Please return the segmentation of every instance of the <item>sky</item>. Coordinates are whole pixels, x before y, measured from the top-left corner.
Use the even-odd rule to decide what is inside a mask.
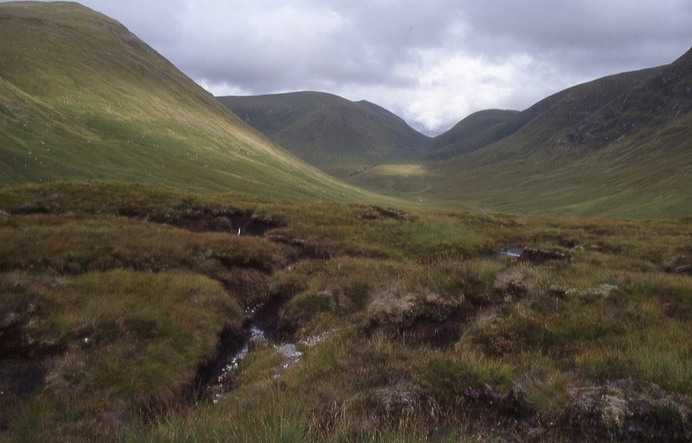
[[[233,0],[80,0],[82,4],[118,20],[213,95],[253,95],[306,90],[329,92],[354,101],[366,100],[387,108],[421,131],[431,136],[447,130],[473,112],[490,108],[522,110],[562,89],[608,75],[671,63],[692,47],[692,0]]]

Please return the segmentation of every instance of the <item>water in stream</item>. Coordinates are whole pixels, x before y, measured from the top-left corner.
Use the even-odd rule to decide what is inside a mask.
[[[514,247],[501,251],[501,254],[513,257],[515,257],[519,258],[524,252],[524,248],[520,247]]]
[[[247,356],[249,349],[251,343],[257,343],[266,344],[268,339],[264,331],[254,324],[249,327],[249,337],[240,350],[225,357],[226,363],[222,365],[218,374],[208,384],[206,390],[208,395],[213,403],[217,403],[223,395],[231,386],[233,378],[236,374],[239,367],[239,363]]]
[[[234,380],[239,370],[241,361],[246,357],[254,345],[268,346],[272,343],[271,334],[276,325],[276,315],[278,308],[274,305],[265,306],[247,311],[250,321],[242,338],[237,338],[231,343],[222,344],[219,348],[219,355],[217,359],[208,370],[202,397],[210,399],[213,403],[217,403],[233,386]],[[283,362],[278,366],[274,368],[273,374],[274,378],[279,378],[285,370],[298,362],[303,354],[298,348],[298,344],[305,348],[311,348],[325,339],[329,333],[323,333],[302,340],[298,343],[285,342],[273,344],[273,350],[283,356]]]

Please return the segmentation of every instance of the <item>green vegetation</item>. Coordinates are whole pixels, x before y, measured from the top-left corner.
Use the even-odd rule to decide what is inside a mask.
[[[243,315],[237,304],[226,296],[220,284],[199,275],[158,273],[154,274],[120,270],[74,276],[40,275],[18,271],[0,275],[4,318],[12,318],[2,331],[10,336],[13,328],[21,327],[21,343],[11,343],[12,337],[4,341],[3,353],[19,357],[28,352],[30,364],[42,366],[42,389],[24,403],[20,396],[14,408],[3,407],[3,421],[11,420],[17,438],[28,441],[45,441],[50,439],[93,438],[114,433],[127,422],[175,405],[193,385],[199,361],[214,355],[219,330],[228,323],[239,323]],[[12,390],[15,386],[3,386],[4,390]]]
[[[168,185],[194,191],[236,191],[293,201],[323,199],[346,201],[357,199],[376,200],[374,196],[332,179],[280,149],[229,112],[215,99],[119,23],[74,3],[54,3],[18,2],[0,4],[0,181],[0,185],[78,179],[115,179]]]
[[[365,101],[353,102],[327,93],[311,92],[291,93],[244,97],[238,96],[218,97],[219,101],[246,122],[303,160],[324,170],[337,177],[345,179],[364,169],[378,164],[420,159],[427,154],[430,139],[409,126],[400,118],[379,106]]]
[[[609,76],[564,90],[542,100],[524,111],[485,110],[467,117],[448,131],[431,139],[415,133],[394,116],[364,118],[368,115],[363,103],[353,103],[330,95],[310,92],[250,97],[224,97],[219,100],[257,129],[299,157],[329,173],[362,187],[434,209],[463,209],[626,217],[674,217],[690,215],[692,180],[692,148],[690,140],[692,65],[692,51],[667,66]]]
[[[383,441],[522,439],[531,434],[545,440],[635,438],[634,428],[648,438],[688,439],[692,388],[688,375],[692,362],[690,250],[690,219],[645,221],[449,212],[405,212],[391,208],[329,203],[281,205],[240,195],[183,193],[154,187],[112,182],[70,183],[0,189],[0,236],[5,252],[0,263],[0,344],[5,363],[0,372],[3,414],[1,440],[80,440]],[[247,355],[217,389],[218,397],[209,397],[204,372],[228,340],[239,350],[249,319],[247,310],[263,304],[277,309],[267,324],[269,341],[252,341]],[[524,261],[497,253],[510,245],[564,252],[571,260]],[[303,355],[289,358],[278,351],[281,343],[293,343]]]
[[[409,203],[352,188],[309,167],[253,131],[123,27],[74,3],[1,3],[0,8],[0,406],[0,441],[348,441],[691,440],[692,373],[692,219],[612,219],[528,214],[524,212],[560,208],[585,214],[683,215],[689,206],[688,108],[679,107],[637,131],[601,150],[593,146],[612,133],[605,110],[594,114],[581,148],[562,158],[531,142],[536,133],[558,133],[561,126],[535,125],[534,114],[507,139],[498,139],[518,113],[495,112],[456,129],[479,133],[470,141],[495,143],[443,163],[400,162],[360,171],[357,179],[406,198]],[[678,97],[677,83],[642,83],[637,96]],[[484,205],[488,202],[523,212],[511,214],[461,211],[458,204]],[[682,79],[689,63],[683,60],[670,68]],[[440,152],[443,157],[456,149],[453,136]],[[358,111],[377,113],[381,109],[360,102]],[[499,252],[526,247],[518,259]],[[565,102],[555,99],[543,104],[552,112]],[[635,107],[626,111],[628,123],[643,111]],[[590,103],[598,88],[581,98]]]

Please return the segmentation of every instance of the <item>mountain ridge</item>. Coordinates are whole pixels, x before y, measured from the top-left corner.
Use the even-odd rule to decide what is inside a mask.
[[[692,48],[669,65],[660,67],[645,81],[639,84],[631,90],[610,102],[583,121],[581,125],[567,135],[568,141],[574,145],[590,144],[595,145],[612,142],[614,138],[626,136],[643,125],[661,126],[692,111]],[[616,120],[616,123],[608,123],[608,120]],[[646,95],[646,99],[639,98],[639,96]]]
[[[386,159],[378,163],[377,157],[370,157],[367,167],[356,170],[350,165],[349,181],[371,190],[440,206],[489,208],[497,210],[562,211],[593,215],[623,215],[636,216],[687,215],[692,204],[684,191],[685,186],[692,186],[692,138],[690,126],[692,49],[668,65],[611,75],[571,87],[546,97],[523,111],[501,110],[485,110],[470,115],[448,130],[410,151],[418,155]],[[329,122],[313,120],[302,127],[304,137],[309,139],[312,127],[338,126],[338,119],[333,118]],[[328,173],[338,169],[327,156],[311,161]],[[283,146],[302,156],[294,141]],[[535,198],[550,189],[551,198]],[[271,106],[271,96],[263,96],[264,102]],[[673,159],[666,157],[662,152],[674,153]],[[244,97],[245,103],[252,103],[253,97]],[[378,146],[376,135],[369,144]],[[641,189],[634,183],[649,183]],[[269,134],[278,144],[283,141]],[[304,120],[310,120],[312,115],[304,115]],[[262,113],[262,105],[254,110]]]

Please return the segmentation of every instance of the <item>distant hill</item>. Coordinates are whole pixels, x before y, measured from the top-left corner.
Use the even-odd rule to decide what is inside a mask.
[[[148,182],[201,191],[231,191],[261,194],[266,197],[347,199],[364,197],[363,193],[320,172],[280,148],[232,114],[215,99],[119,23],[75,3],[18,2],[0,4],[0,185],[72,179],[111,179]]]
[[[397,175],[393,166],[374,168],[353,178],[356,184],[400,195],[418,195],[441,206],[457,205],[500,210],[569,213],[596,215],[649,217],[691,215],[692,208],[692,50],[668,66],[610,76],[570,88],[546,98],[524,111],[513,114],[481,113],[471,116],[448,132],[433,140],[431,155],[445,158],[444,162],[426,162],[420,167],[425,173],[413,175],[403,172]]]
[[[476,113],[463,120],[448,131],[433,139],[430,155],[431,159],[447,158],[475,151],[512,135],[521,130],[532,132],[536,142],[550,139],[554,134],[579,123],[600,109],[604,105],[654,75],[659,69],[654,68],[640,71],[619,74],[606,77],[566,89],[542,100],[522,112],[489,110]]]
[[[527,119],[521,112],[508,110],[483,110],[469,116],[449,130],[433,139],[431,145],[431,149],[428,155],[428,159],[439,159],[448,158],[474,151],[514,133],[525,124]]]
[[[689,215],[692,211],[692,82],[692,52],[688,52],[670,65],[613,75],[575,86],[547,97],[523,111],[487,110],[470,115],[448,131],[431,139],[415,133],[399,119],[386,112],[378,119],[362,109],[364,102],[354,103],[331,95],[311,92],[250,97],[221,98],[229,108],[285,148],[327,172],[349,178],[350,182],[377,192],[382,192],[439,207],[469,207],[500,210],[650,217]]]
[[[269,137],[275,142],[309,163],[336,174],[346,176],[362,168],[383,163],[416,161],[426,157],[430,139],[412,128],[403,120],[385,109],[366,101],[353,102],[331,94],[316,92],[296,92],[292,93],[255,96],[230,96],[217,98],[227,107],[242,119]]]

